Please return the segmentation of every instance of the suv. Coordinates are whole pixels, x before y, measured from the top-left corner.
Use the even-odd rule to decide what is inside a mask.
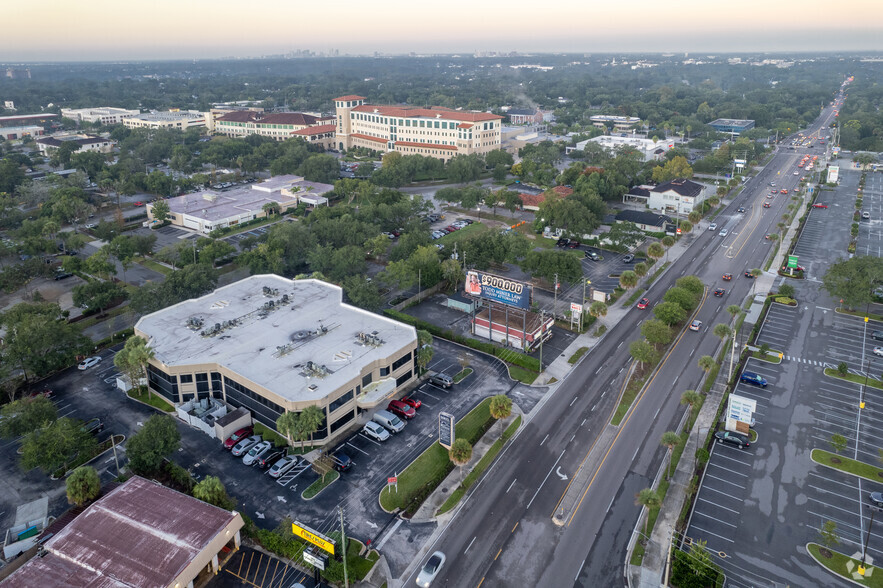
[[[740,382],[743,382],[759,386],[765,388],[768,384],[767,380],[758,374],[753,372],[748,371],[744,371],[740,377]]]
[[[346,454],[339,451],[331,455],[331,458],[334,469],[340,472],[345,472],[352,468],[354,461]]]
[[[741,448],[750,446],[750,442],[747,436],[737,432],[727,431],[719,431],[715,433],[715,437],[719,443],[727,443],[735,445]]]
[[[713,231],[717,229],[717,224],[715,223],[711,223],[708,228],[709,231]]]
[[[383,426],[376,422],[372,421],[367,421],[362,430],[365,435],[379,442],[385,441],[390,438],[390,434]]]
[[[593,251],[586,251],[584,255],[584,257],[589,259],[593,261],[599,261],[600,257],[597,252]]]
[[[388,405],[387,410],[400,417],[406,419],[410,419],[416,417],[416,412],[414,408],[407,404],[398,400],[391,400]]]
[[[434,373],[428,378],[431,383],[444,388],[450,388],[453,384],[453,378],[443,373]]]
[[[235,445],[243,439],[248,437],[253,434],[253,426],[248,426],[238,430],[235,432],[223,442],[224,448],[228,450],[232,449]]]
[[[873,331],[872,333],[872,337],[873,339],[883,341],[883,331]]]

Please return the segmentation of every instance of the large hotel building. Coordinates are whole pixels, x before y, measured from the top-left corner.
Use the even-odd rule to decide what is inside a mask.
[[[470,112],[437,107],[425,108],[366,104],[366,97],[352,95],[335,98],[336,116],[336,147],[341,150],[361,147],[381,152],[396,151],[406,154],[415,154],[447,160],[458,154],[483,154],[501,148],[501,130],[503,117],[485,112]]]

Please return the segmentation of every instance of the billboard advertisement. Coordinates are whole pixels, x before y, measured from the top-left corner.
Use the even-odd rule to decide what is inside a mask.
[[[500,277],[474,270],[469,270],[466,275],[465,286],[465,293],[472,296],[477,296],[500,303],[524,309],[528,309],[530,305],[530,286],[522,282]]]

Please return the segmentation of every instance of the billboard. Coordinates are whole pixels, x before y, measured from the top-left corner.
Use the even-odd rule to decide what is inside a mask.
[[[446,412],[441,412],[439,415],[439,444],[448,449],[452,448],[455,437],[455,419],[454,415]]]
[[[838,182],[839,176],[839,166],[829,166],[827,177],[827,183],[834,183]]]
[[[334,555],[335,551],[335,541],[297,522],[292,522],[292,533],[301,538]]]
[[[474,270],[467,271],[464,289],[466,294],[483,298],[496,302],[524,309],[528,309],[530,305],[530,286],[525,283]]]

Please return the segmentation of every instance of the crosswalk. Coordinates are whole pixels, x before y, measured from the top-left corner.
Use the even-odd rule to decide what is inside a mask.
[[[785,355],[784,359],[789,361],[822,367],[832,367],[827,362],[819,361],[812,360],[798,357],[789,356]]]

